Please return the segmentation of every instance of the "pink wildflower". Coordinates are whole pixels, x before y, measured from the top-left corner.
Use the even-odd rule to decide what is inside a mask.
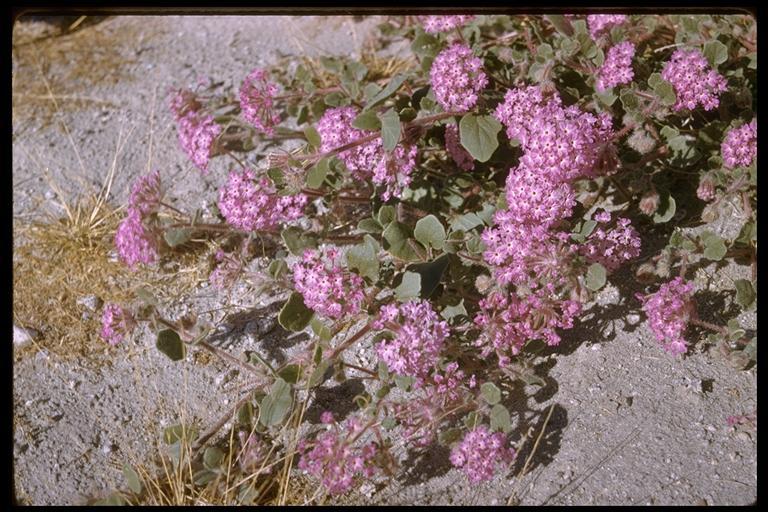
[[[354,444],[363,428],[356,418],[350,418],[343,427],[334,423],[328,431],[321,432],[314,440],[310,442],[303,439],[299,444],[299,451],[303,452],[297,467],[320,479],[329,494],[336,495],[348,492],[359,479],[373,477],[378,469],[375,459],[379,449],[376,444],[372,442],[362,445]]]
[[[264,70],[256,68],[248,75],[241,86],[239,95],[243,118],[261,131],[270,136],[274,134],[274,126],[280,122],[280,116],[273,110],[274,98],[278,91],[277,85],[269,81],[269,74]]]
[[[202,106],[195,93],[187,89],[179,89],[174,92],[170,100],[170,109],[176,121],[178,121],[190,112],[197,112]]]
[[[438,15],[436,16],[419,16],[418,19],[423,25],[425,32],[433,34],[441,32],[448,32],[454,29],[462,27],[474,19],[476,17],[472,15]]]
[[[190,111],[178,120],[177,127],[180,144],[189,157],[193,162],[203,173],[207,173],[207,166],[214,150],[214,144],[216,139],[222,130],[222,127],[215,122],[213,116],[200,113],[194,111]]]
[[[498,465],[508,465],[514,460],[515,452],[508,444],[505,436],[502,432],[491,433],[483,424],[467,433],[461,443],[452,450],[450,460],[455,467],[462,468],[470,481],[475,484],[492,479]]]
[[[407,146],[403,144],[398,144],[391,153],[383,152],[382,156],[374,169],[372,180],[376,185],[384,187],[380,194],[381,200],[386,201],[393,197],[400,197],[404,189],[408,187],[412,180],[411,174],[416,166],[416,160],[418,153],[417,147],[413,145]]]
[[[141,213],[137,208],[129,208],[127,217],[120,223],[117,229],[115,239],[115,244],[119,255],[122,260],[127,263],[130,268],[134,270],[138,263],[150,264],[156,261],[159,257],[157,236],[144,224]]]
[[[709,174],[707,174],[701,177],[699,185],[696,192],[698,198],[702,200],[707,202],[712,201],[715,197],[715,184],[712,178]]]
[[[138,210],[142,218],[158,210],[162,196],[159,172],[159,170],[155,170],[147,175],[139,177],[133,184],[129,200],[129,207]]]
[[[437,363],[439,355],[445,341],[449,335],[449,328],[447,322],[443,321],[433,309],[429,301],[420,299],[409,301],[398,306],[393,304],[386,305],[381,308],[378,318],[373,322],[373,329],[385,329],[394,333],[394,339],[385,339],[377,344],[376,349],[379,356],[387,365],[390,371],[396,374],[415,377],[417,386],[422,384]]]
[[[487,75],[482,71],[483,65],[482,60],[474,56],[472,51],[467,45],[456,43],[442,51],[435,57],[430,72],[430,81],[438,102],[445,111],[452,111],[465,112],[471,110],[477,103],[479,94],[486,86],[488,82]]]
[[[721,146],[721,151],[724,164],[727,168],[744,167],[751,165],[757,154],[757,136],[756,119],[753,119],[750,123],[742,125],[741,127],[732,129],[728,132]]]
[[[607,229],[599,225],[589,236],[586,241],[580,248],[580,252],[590,261],[602,264],[609,272],[613,272],[625,262],[637,257],[640,253],[641,242],[639,234],[631,225],[631,221],[626,218],[618,218],[613,229]],[[597,219],[602,224],[606,224],[611,220],[608,213],[607,218]]]
[[[336,320],[348,315],[355,315],[361,311],[365,297],[364,291],[365,283],[361,277],[347,270],[342,260],[342,254],[335,247],[325,246],[318,250],[310,249],[305,250],[302,260],[291,267],[295,289],[302,294],[306,306],[320,314],[332,319]]]
[[[638,298],[643,302],[643,308],[648,317],[650,327],[656,338],[663,346],[664,350],[673,355],[678,355],[686,352],[688,346],[683,336],[690,319],[696,316],[693,294],[694,288],[692,283],[685,283],[681,277],[677,277],[671,281],[662,285],[656,293],[644,297],[638,294]]]
[[[629,18],[625,15],[588,15],[587,20],[590,34],[593,40],[598,40],[601,35],[610,31],[612,27],[624,24]]]
[[[105,306],[102,317],[102,324],[101,337],[111,345],[117,345],[123,340],[124,336],[129,335],[136,328],[136,323],[130,310],[123,308],[119,305],[110,303]]]
[[[278,194],[270,180],[265,177],[257,180],[255,172],[249,169],[245,169],[241,172],[235,171],[230,172],[227,184],[220,190],[218,206],[222,214],[229,224],[245,231],[273,229],[280,224],[300,218],[303,214],[303,210],[307,202],[307,197],[303,194],[298,194],[291,196],[282,196]]]
[[[457,165],[460,168],[466,171],[470,171],[474,169],[475,165],[472,156],[460,144],[458,129],[457,125],[453,124],[446,126],[445,143],[448,153]]]
[[[707,112],[719,106],[719,94],[727,89],[727,81],[717,71],[710,69],[708,62],[699,49],[688,50],[680,49],[674,52],[670,60],[665,64],[661,74],[662,78],[673,85],[677,99],[673,108],[677,111],[685,109],[693,110],[700,104]]]
[[[604,62],[598,71],[597,76],[596,87],[599,92],[606,90],[619,85],[630,83],[634,77],[634,73],[632,67],[632,60],[635,54],[635,47],[633,43],[629,42],[623,42],[616,45],[609,50]]]

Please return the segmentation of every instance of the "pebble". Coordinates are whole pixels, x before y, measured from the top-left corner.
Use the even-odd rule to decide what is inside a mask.
[[[103,300],[99,297],[92,294],[77,299],[76,303],[83,306],[90,311],[94,312],[100,308],[103,304]]]
[[[743,442],[749,442],[752,440],[750,435],[746,432],[741,432],[737,433],[735,437],[739,440]]]
[[[24,328],[14,325],[13,328],[13,342],[15,346],[20,347],[26,346],[34,340],[40,338],[40,332],[32,328]]]

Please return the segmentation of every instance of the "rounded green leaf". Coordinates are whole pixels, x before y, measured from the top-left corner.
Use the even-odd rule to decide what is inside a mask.
[[[704,44],[703,49],[703,54],[707,59],[711,67],[715,69],[721,64],[727,61],[728,57],[728,50],[726,45],[717,40],[711,40]]]
[[[381,121],[375,111],[365,111],[358,115],[352,122],[352,126],[361,130],[376,131],[380,129],[382,125]]]
[[[501,404],[495,404],[491,410],[490,415],[490,426],[492,431],[500,431],[508,434],[512,429],[510,412]]]
[[[203,456],[203,463],[206,468],[210,470],[216,469],[220,466],[224,459],[225,455],[223,451],[219,448],[215,446],[211,446],[206,449]]]
[[[309,188],[313,189],[317,189],[321,187],[326,177],[330,173],[329,161],[327,158],[323,158],[314,166],[308,171],[306,178],[306,183]]]
[[[263,398],[260,407],[259,422],[266,427],[276,425],[282,422],[290,410],[292,403],[291,385],[281,378],[278,378],[272,386],[269,394]]]
[[[184,359],[186,355],[186,349],[184,344],[177,332],[172,329],[164,329],[158,333],[157,337],[156,346],[158,350],[174,361],[178,361]]]
[[[658,208],[656,212],[653,216],[653,221],[656,223],[665,223],[672,219],[676,211],[676,203],[674,197],[666,193],[660,195],[660,200]]]
[[[346,253],[347,262],[350,269],[357,271],[360,275],[367,278],[372,282],[378,281],[380,264],[378,256],[379,248],[379,244],[374,238],[369,235],[365,235],[364,242],[349,248]],[[368,219],[374,222],[373,219]]]
[[[296,292],[292,292],[291,296],[282,308],[278,316],[278,321],[283,328],[289,331],[298,332],[304,330],[309,323],[313,315],[313,311],[305,306],[302,294]]]
[[[756,293],[753,285],[751,281],[744,279],[735,280],[736,296],[737,303],[746,308],[750,307],[754,302],[756,298]]]
[[[459,124],[461,145],[467,150],[474,159],[480,162],[487,162],[498,147],[498,134],[503,126],[493,116],[487,115],[482,116],[471,114],[464,115]]]
[[[191,228],[172,228],[165,231],[164,238],[169,247],[174,248],[188,242],[191,238],[193,231]]]
[[[429,215],[420,219],[416,224],[414,231],[414,238],[420,242],[425,246],[431,246],[436,249],[443,249],[446,237],[446,233],[445,229],[439,220],[433,215]]]
[[[387,151],[392,151],[396,146],[400,139],[401,133],[401,124],[398,114],[393,109],[389,109],[384,113],[379,116],[381,123],[381,131],[384,149]]]
[[[132,492],[136,494],[141,494],[142,490],[142,485],[141,480],[138,475],[136,471],[128,464],[124,464],[122,469],[127,483]]]
[[[401,284],[395,288],[395,294],[399,301],[406,301],[418,297],[421,289],[421,276],[414,272],[406,271],[403,276]]]
[[[501,399],[501,392],[497,386],[491,382],[487,382],[482,384],[480,389],[482,398],[489,404],[492,405],[497,404]]]
[[[705,258],[715,261],[721,261],[727,252],[727,247],[723,239],[715,235],[708,238],[705,243],[705,248],[703,254]]]
[[[604,266],[598,263],[593,263],[588,269],[585,281],[587,288],[593,291],[599,290],[605,284],[607,272]]]
[[[311,126],[309,126],[304,129],[304,134],[307,141],[311,146],[315,147],[319,147],[322,143],[321,137],[316,129]]]

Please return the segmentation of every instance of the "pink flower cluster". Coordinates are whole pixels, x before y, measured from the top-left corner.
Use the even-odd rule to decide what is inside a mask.
[[[591,37],[596,40],[604,33],[609,32],[614,27],[625,23],[629,18],[625,15],[588,15],[587,20],[588,26]]]
[[[140,177],[134,182],[129,199],[129,208],[137,209],[142,216],[146,216],[157,211],[159,208],[162,194],[159,171],[158,169],[146,175]]]
[[[508,295],[495,291],[479,302],[481,310],[475,317],[474,322],[484,330],[474,344],[482,349],[481,355],[486,358],[493,350],[498,355],[500,366],[505,366],[511,362],[508,354],[517,355],[528,340],[541,339],[551,346],[557,346],[561,340],[555,329],[559,328],[570,329],[573,325],[573,320],[581,311],[580,303],[570,300],[558,300],[552,296],[551,289],[546,288],[521,298],[513,294]]]
[[[438,103],[446,111],[466,112],[472,109],[477,103],[479,94],[486,86],[488,82],[487,76],[483,71],[483,63],[481,59],[474,56],[472,50],[464,44],[456,43],[440,52],[434,59],[430,72],[430,82]]]
[[[499,464],[508,465],[514,460],[515,452],[507,443],[505,434],[499,432],[491,433],[485,426],[481,425],[466,434],[462,441],[451,451],[450,460],[455,467],[462,468],[469,480],[475,484],[492,479]]]
[[[712,178],[709,174],[705,174],[700,178],[700,182],[697,188],[696,193],[698,198],[702,200],[707,202],[712,201],[715,197],[715,190],[716,192],[715,184]]]
[[[107,304],[104,308],[102,319],[102,324],[101,337],[111,345],[117,345],[123,340],[124,336],[129,335],[136,328],[136,323],[133,316],[130,311],[116,304]]]
[[[416,147],[400,143],[389,155],[383,148],[381,137],[338,153],[338,155],[354,178],[361,180],[371,178],[374,184],[385,187],[380,196],[385,201],[394,196],[399,197],[403,189],[411,184],[411,174],[415,168],[418,152]],[[351,125],[359,112],[354,106],[334,108],[327,110],[318,122],[316,128],[321,137],[321,152],[327,152],[374,134],[375,132],[356,129]]]
[[[609,50],[604,62],[597,73],[596,88],[600,93],[615,86],[630,83],[634,77],[634,73],[632,67],[632,60],[635,54],[635,47],[633,43],[629,42],[623,42],[614,46]]]
[[[637,257],[640,253],[641,243],[640,237],[636,230],[631,226],[631,221],[626,218],[618,218],[615,226],[611,229],[603,227],[611,221],[611,215],[605,211],[595,216],[595,220],[604,225],[596,228],[588,237],[586,242],[580,248],[580,253],[590,261],[602,264],[609,272],[613,272],[626,262]]]
[[[422,385],[436,365],[445,340],[449,337],[449,328],[447,322],[443,321],[433,309],[429,301],[418,298],[399,305],[391,304],[382,307],[377,318],[372,324],[374,329],[385,329],[394,333],[394,338],[381,341],[376,347],[379,357],[386,363],[389,370],[396,374],[415,377],[417,386]]]
[[[685,283],[681,277],[676,278],[662,285],[656,293],[649,296],[637,296],[643,303],[643,308],[647,315],[651,329],[657,339],[663,346],[664,350],[673,355],[684,354],[687,350],[687,344],[683,337],[689,321],[696,315],[693,294],[694,288],[692,283]]]
[[[756,119],[753,119],[750,123],[742,125],[741,127],[732,129],[728,132],[721,146],[721,151],[724,164],[727,168],[744,167],[751,165],[757,154],[757,134]]]
[[[502,103],[498,105],[494,115],[505,127],[509,139],[518,139],[524,152],[519,164],[547,178],[553,183],[570,181],[583,176],[593,177],[599,174],[614,172],[616,164],[605,166],[606,154],[610,150],[613,134],[611,118],[606,112],[597,116],[582,111],[575,105],[564,107],[559,96],[544,97],[539,87],[531,86],[508,90]]]
[[[137,209],[129,208],[127,217],[118,225],[115,237],[115,245],[119,256],[132,270],[140,263],[149,264],[156,262],[159,257],[158,244],[158,238],[155,232],[145,225],[141,212]]]
[[[201,110],[202,106],[192,91],[180,90],[171,98],[170,108],[176,119],[179,141],[182,148],[193,162],[203,173],[207,173],[207,166],[212,154],[215,140],[222,131],[222,127],[216,124],[212,115],[205,115]]]
[[[685,109],[693,110],[700,104],[707,112],[719,106],[719,96],[727,87],[727,81],[717,71],[710,69],[708,62],[699,49],[688,50],[680,49],[673,53],[670,61],[666,62],[661,74],[662,78],[673,85],[677,98],[676,102],[673,108],[677,111]]]
[[[326,246],[319,250],[309,249],[305,250],[302,260],[292,265],[293,280],[296,291],[302,294],[306,306],[320,314],[335,320],[348,315],[355,315],[361,311],[365,297],[364,291],[365,283],[361,277],[347,270],[342,260],[342,255],[337,248]]]
[[[264,70],[256,68],[245,79],[239,91],[240,104],[243,117],[256,128],[270,136],[274,134],[274,126],[280,122],[280,116],[273,110],[274,98],[278,91],[277,85],[269,81],[269,74]]]
[[[220,190],[218,206],[222,214],[229,224],[244,231],[261,230],[269,230],[280,224],[300,218],[303,214],[303,210],[307,202],[307,197],[303,194],[298,194],[291,196],[282,196],[278,194],[270,180],[265,177],[258,179],[254,170],[245,169],[241,172],[233,170],[229,175],[227,184]]]
[[[332,425],[330,430],[320,433],[313,442],[309,442],[304,439],[300,441],[298,448],[303,454],[297,467],[320,479],[328,493],[334,495],[343,494],[352,488],[356,480],[373,477],[377,471],[375,460],[378,450],[376,444],[371,442],[359,447],[354,444],[361,433],[362,427],[356,418],[349,419],[343,427],[334,422],[333,415],[326,410],[321,416],[323,423]]]
[[[470,171],[474,169],[474,160],[470,154],[461,146],[460,142],[458,126],[455,124],[446,125],[445,134],[445,143],[447,151],[458,167],[466,171]]]
[[[472,15],[437,15],[435,16],[419,16],[418,19],[423,25],[424,30],[428,33],[448,32],[456,28],[461,28],[476,17]]]

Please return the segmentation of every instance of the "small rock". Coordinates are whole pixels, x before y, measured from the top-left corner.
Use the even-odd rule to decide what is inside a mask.
[[[103,304],[103,300],[99,297],[92,294],[77,299],[76,303],[83,306],[90,311],[93,312],[97,311]]]
[[[23,328],[18,326],[14,324],[13,329],[13,342],[16,347],[22,347],[27,345],[36,339],[40,338],[40,332],[32,328]]]
[[[750,442],[751,440],[751,436],[746,432],[741,431],[743,432],[738,432],[735,436],[737,439],[743,442]]]
[[[629,325],[635,325],[640,322],[640,315],[636,314],[630,314],[626,316],[626,320]]]
[[[54,191],[50,190],[47,190],[44,194],[45,199],[50,200],[54,199],[56,195]]]

